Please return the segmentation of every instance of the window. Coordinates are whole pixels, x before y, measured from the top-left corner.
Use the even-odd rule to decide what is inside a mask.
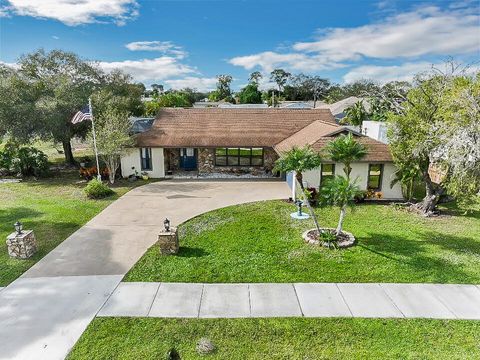
[[[382,179],[383,171],[383,164],[370,164],[369,166],[368,179],[368,183],[367,187],[368,189],[377,190],[381,190]]]
[[[215,166],[263,166],[264,158],[264,148],[215,148]]]
[[[335,174],[335,164],[321,164],[321,174],[320,185],[323,185],[327,181],[334,178]]]
[[[152,159],[151,148],[140,148],[141,165],[141,169],[142,171],[149,170],[151,171],[152,169]]]

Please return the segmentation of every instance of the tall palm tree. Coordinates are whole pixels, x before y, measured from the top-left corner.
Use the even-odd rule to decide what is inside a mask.
[[[363,104],[363,101],[359,101],[344,110],[346,116],[343,120],[343,121],[351,125],[360,126],[362,125],[363,121],[367,120],[369,115],[365,108]]]
[[[350,166],[352,162],[359,161],[367,155],[367,147],[355,140],[351,133],[346,134],[348,135],[341,135],[336,138],[328,143],[326,147],[326,151],[327,155],[332,161],[342,163],[344,164],[344,171],[346,175],[347,179],[349,179],[352,168]]]
[[[306,171],[318,168],[321,164],[321,158],[320,154],[307,145],[304,148],[294,147],[280,156],[275,163],[274,171],[291,172],[295,172],[295,177],[294,181],[297,181],[302,191],[302,195],[313,219],[318,232],[322,232],[319,226],[317,218],[305,193],[305,189],[303,183],[303,172]]]

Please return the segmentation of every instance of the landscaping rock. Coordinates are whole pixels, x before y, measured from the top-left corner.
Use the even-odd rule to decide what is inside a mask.
[[[215,350],[215,346],[209,339],[205,338],[201,338],[197,343],[196,349],[197,351],[200,355],[207,355],[214,352]]]
[[[310,244],[315,245],[321,245],[325,247],[329,247],[332,245],[325,241],[324,241],[319,237],[317,229],[311,229],[304,232],[302,236],[305,241]],[[342,231],[335,244],[339,248],[346,248],[352,246],[356,243],[356,239],[350,232]],[[322,230],[335,234],[336,229],[330,228],[322,228]]]
[[[171,227],[168,231],[164,230],[158,235],[158,239],[157,244],[159,245],[160,253],[164,255],[176,254],[179,250],[179,244],[177,228]]]
[[[31,257],[37,250],[36,239],[33,230],[26,230],[19,234],[16,232],[10,234],[7,238],[6,242],[9,256],[15,258],[22,259],[26,259]]]

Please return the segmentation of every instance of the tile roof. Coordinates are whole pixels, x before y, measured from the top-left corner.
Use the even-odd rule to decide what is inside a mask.
[[[137,145],[147,147],[271,147],[294,134],[311,123],[319,120],[327,124],[335,126],[335,121],[329,110],[323,109],[252,109],[190,108],[186,109],[180,108],[164,108],[159,113],[150,130],[137,135]]]

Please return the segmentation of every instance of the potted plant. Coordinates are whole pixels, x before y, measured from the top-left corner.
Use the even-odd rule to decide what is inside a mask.
[[[143,180],[148,180],[149,178],[149,177],[148,173],[144,171],[144,172],[141,173],[141,176]]]

